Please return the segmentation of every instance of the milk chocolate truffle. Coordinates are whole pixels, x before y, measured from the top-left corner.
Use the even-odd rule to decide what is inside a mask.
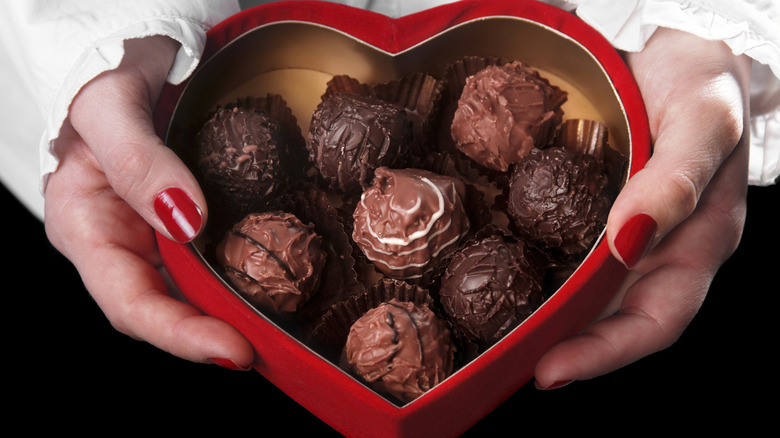
[[[375,390],[392,396],[403,402],[412,401],[448,377],[453,369],[455,349],[450,331],[446,327],[425,304],[418,306],[411,302],[404,302],[393,299],[368,311],[351,326],[345,348],[347,366]]]
[[[352,194],[357,194],[370,184],[375,168],[382,166],[394,166],[407,153],[412,134],[412,123],[402,108],[370,96],[343,94],[333,94],[324,98],[313,113],[307,144],[311,161],[331,188]]]
[[[441,260],[452,254],[469,228],[469,221],[464,208],[465,185],[461,180],[418,169],[393,169],[379,167],[373,185],[363,193],[353,215],[354,219],[353,239],[369,260],[385,275],[396,278],[418,278],[437,267]]]
[[[559,147],[533,150],[512,170],[507,199],[507,212],[518,232],[557,254],[567,256],[580,254],[589,249],[604,228],[611,203],[610,197],[606,188],[608,183],[603,164],[591,155],[575,152]]]
[[[467,78],[451,126],[451,133],[457,148],[476,162],[488,168],[504,172],[508,170],[510,165],[524,156],[533,148],[547,144],[553,136],[556,128],[562,121],[563,112],[560,106],[567,100],[567,93],[552,85],[537,73],[517,61],[500,66],[489,66]]]
[[[250,213],[229,231],[218,245],[216,251],[217,263],[224,269],[226,278],[234,287],[252,303],[262,309],[281,315],[290,315],[298,311],[317,290],[319,275],[326,261],[326,252],[321,248],[322,244],[321,238],[314,232],[312,225],[305,224],[292,214],[280,212]]]
[[[280,125],[261,109],[248,106],[231,104],[217,108],[198,133],[197,139],[199,150],[197,165],[200,177],[200,181],[209,200],[221,204],[229,205],[241,211],[246,211],[273,193],[280,184],[282,174],[278,149],[281,138]]]
[[[520,240],[499,233],[471,241],[453,256],[441,281],[440,296],[442,306],[459,333],[474,341],[487,344],[497,341],[526,318],[541,305],[544,270],[539,252]]]

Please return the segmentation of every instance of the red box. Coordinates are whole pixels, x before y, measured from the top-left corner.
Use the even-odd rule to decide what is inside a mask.
[[[566,115],[598,117],[609,126],[613,144],[629,157],[629,177],[644,165],[650,154],[649,132],[643,102],[631,74],[615,49],[600,35],[572,14],[535,1],[461,1],[398,19],[326,2],[275,2],[241,12],[210,29],[202,64],[186,83],[165,88],[157,112],[158,132],[169,141],[178,131],[192,129],[188,123],[221,101],[253,92],[275,91],[286,97],[304,130],[327,81],[334,74],[346,74],[367,83],[387,81],[417,71],[434,72],[465,55],[500,56],[519,60],[538,69],[571,93]],[[625,277],[626,271],[610,254],[606,242],[599,242],[567,282],[530,317],[498,343],[417,400],[400,407],[377,394],[291,336],[250,305],[223,282],[203,258],[198,243],[182,245],[158,236],[159,248],[168,272],[186,299],[203,312],[231,323],[255,346],[258,360],[255,368],[288,395],[344,435],[381,437],[450,436],[462,433],[529,380],[539,357],[555,343],[580,331],[599,312]]]

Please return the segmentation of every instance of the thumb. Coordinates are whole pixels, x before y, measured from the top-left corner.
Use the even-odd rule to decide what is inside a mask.
[[[630,179],[614,203],[607,225],[607,237],[612,253],[630,270],[669,232],[693,213],[703,192],[718,169],[744,137],[747,113],[745,101],[749,78],[749,60],[735,57],[724,44],[704,40],[678,31],[658,30],[643,52],[629,55],[629,61],[646,103],[654,146],[653,155],[645,167]]]
[[[81,89],[71,105],[70,118],[73,127],[92,151],[113,190],[154,228],[171,239],[181,242],[188,242],[198,234],[205,223],[206,211],[205,200],[196,180],[187,167],[171,149],[165,146],[154,130],[152,119],[153,110],[165,81],[177,48],[177,43],[166,37],[157,36],[125,41],[125,55],[118,69],[104,72]]]

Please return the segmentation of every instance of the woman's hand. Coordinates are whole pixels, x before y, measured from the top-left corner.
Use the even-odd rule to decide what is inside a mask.
[[[614,204],[607,225],[607,238],[612,254],[631,270],[628,279],[599,317],[580,334],[555,346],[542,357],[536,368],[536,386],[543,389],[558,387],[575,380],[587,379],[608,373],[673,344],[683,332],[700,308],[715,274],[739,243],[745,216],[747,181],[750,59],[735,56],[724,43],[707,41],[679,31],[658,29],[642,52],[628,54],[628,62],[640,88],[647,108],[654,150],[646,166],[627,183]]]
[[[60,162],[58,170],[49,176],[45,196],[45,223],[47,235],[54,246],[75,265],[87,289],[115,328],[131,337],[142,340],[182,358],[197,362],[212,362],[232,368],[248,369],[255,357],[251,346],[235,328],[218,319],[202,315],[192,307],[170,296],[161,268],[153,228],[176,241],[189,242],[200,232],[206,220],[206,205],[197,182],[179,158],[156,136],[152,122],[152,114],[178,47],[176,42],[166,37],[155,36],[125,42],[126,53],[119,68],[101,74],[82,89],[71,105],[69,117],[55,146]]]

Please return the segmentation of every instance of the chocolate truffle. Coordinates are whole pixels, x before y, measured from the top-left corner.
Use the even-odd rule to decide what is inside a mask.
[[[404,302],[393,299],[368,311],[351,326],[345,346],[346,362],[348,367],[375,390],[392,396],[403,402],[412,401],[448,377],[453,369],[455,349],[450,331],[446,327],[425,304],[418,306],[411,302]]]
[[[451,126],[451,133],[457,148],[476,162],[488,168],[504,172],[508,170],[510,165],[526,155],[532,148],[546,145],[553,137],[556,127],[561,123],[563,114],[561,106],[567,99],[567,93],[552,85],[537,73],[517,61],[500,66],[489,66],[467,78]]]
[[[197,140],[199,150],[198,155],[197,168],[204,191],[209,200],[245,212],[273,193],[279,186],[282,173],[278,149],[281,138],[280,126],[271,116],[258,108],[242,105],[231,104],[217,108],[198,133]]]
[[[611,203],[610,197],[606,188],[608,183],[603,164],[591,155],[572,151],[559,147],[533,150],[515,166],[511,173],[507,199],[507,211],[517,232],[556,254],[566,256],[581,254],[590,248],[604,228]]]
[[[330,187],[350,194],[357,194],[370,184],[375,168],[382,166],[394,166],[408,151],[412,133],[412,123],[402,108],[370,96],[343,94],[335,94],[325,97],[314,112],[310,126],[307,144],[310,160]]]
[[[437,267],[441,260],[452,254],[469,228],[469,221],[464,208],[465,185],[461,180],[419,169],[392,169],[381,167],[377,170],[373,185],[363,193],[353,214],[354,220],[353,239],[369,260],[384,274],[396,278],[418,278]]]
[[[474,341],[488,344],[497,341],[526,318],[541,305],[544,270],[540,253],[521,240],[498,234],[471,241],[453,256],[441,280],[440,297],[442,306],[451,320],[456,331]]]
[[[326,261],[326,252],[321,248],[322,240],[314,231],[312,225],[305,224],[292,214],[280,212],[251,213],[229,230],[216,249],[217,263],[224,269],[226,278],[235,288],[253,304],[262,309],[281,315],[290,315],[298,311],[317,290],[319,275]]]

